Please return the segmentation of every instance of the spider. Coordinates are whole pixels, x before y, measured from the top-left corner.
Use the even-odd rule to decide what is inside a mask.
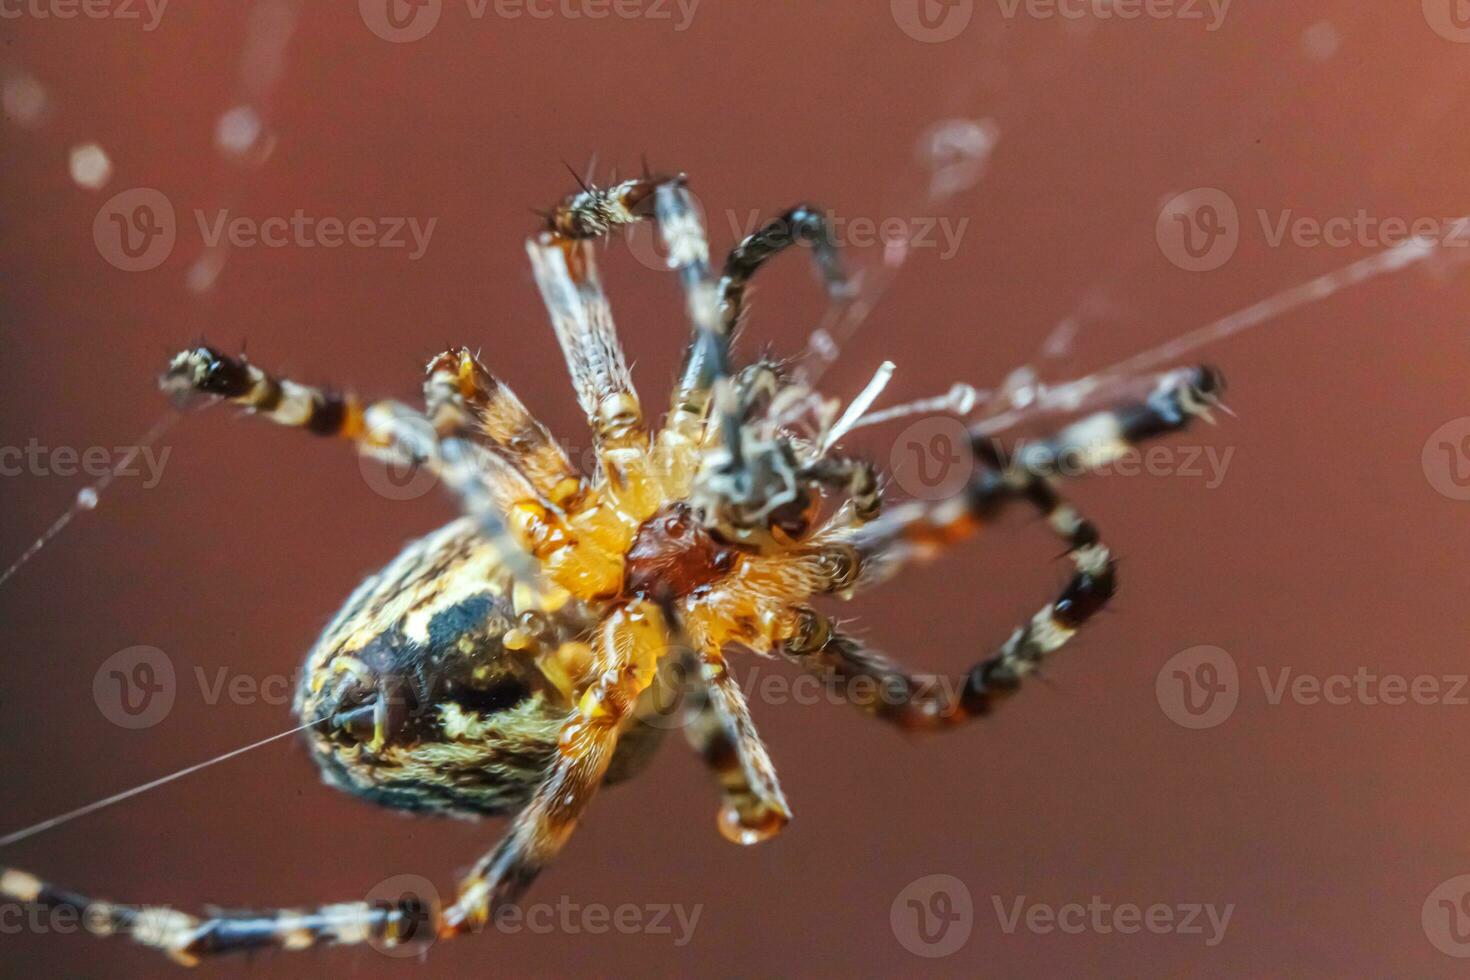
[[[1094,526],[1057,493],[1057,477],[1108,462],[1141,440],[1174,432],[1209,413],[1224,388],[1219,372],[1204,366],[1171,372],[1143,399],[1084,417],[1009,458],[986,437],[973,437],[976,468],[961,492],[946,500],[909,502],[882,512],[876,467],[834,450],[850,420],[786,365],[765,358],[735,370],[730,351],[753,273],[793,245],[809,245],[829,293],[840,297],[848,286],[820,210],[798,206],[767,223],[733,249],[716,279],[684,178],[645,174],[604,188],[585,184],[548,214],[526,250],[592,435],[596,471],[584,477],[520,400],[466,349],[450,349],[428,362],[424,410],[307,387],[202,345],[176,355],[160,382],[172,394],[229,400],[275,423],[350,440],[362,453],[428,469],[459,499],[464,516],[418,540],[356,590],[310,652],[295,703],[325,782],[391,808],[457,816],[515,815],[506,836],[477,862],[442,909],[410,896],[396,903],[347,902],[306,909],[189,914],[168,908],[100,902],[56,888],[23,871],[0,868],[0,895],[22,902],[82,909],[99,932],[126,935],[187,965],[208,956],[266,947],[296,950],[322,943],[398,943],[474,932],[516,902],[568,838],[599,786],[635,775],[663,735],[661,690],[687,688],[685,735],[716,775],[722,796],[717,826],[738,844],[766,840],[791,820],[791,810],[724,655],[734,646],[790,660],[823,675],[865,712],[908,730],[942,731],[987,714],[1106,604],[1116,589],[1116,565]],[[1014,505],[1037,511],[1064,544],[1076,570],[1062,591],[957,681],[909,672],[847,634],[812,604],[822,597],[843,598],[963,539]],[[693,334],[662,427],[649,428],[619,344],[595,262],[595,243],[615,228],[652,218],[681,282]]]

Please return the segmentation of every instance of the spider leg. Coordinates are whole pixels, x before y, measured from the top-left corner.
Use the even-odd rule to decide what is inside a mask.
[[[690,476],[681,464],[684,449],[703,434],[708,385],[729,373],[726,345],[719,337],[716,293],[709,274],[708,244],[702,226],[687,193],[684,176],[645,175],[605,188],[592,186],[579,178],[580,192],[572,194],[546,216],[546,228],[528,243],[535,275],[561,344],[581,403],[599,443],[609,442],[609,427],[624,430],[619,442],[627,446],[642,436],[642,416],[597,280],[591,242],[619,227],[638,223],[653,215],[670,252],[670,265],[679,271],[696,331],[686,371],[707,380],[705,401],[685,407],[676,395],[672,416],[660,436],[662,455],[670,469],[665,478],[671,496],[681,496]],[[615,449],[611,467],[604,453],[604,466],[614,484],[630,482]]]
[[[854,515],[859,523],[865,523],[878,518],[881,508],[881,498],[876,467],[871,461],[830,453],[804,466],[800,474],[803,479],[812,480],[838,492],[844,492],[852,501]]]
[[[1110,600],[1116,589],[1116,564],[1094,526],[1059,496],[1050,479],[1067,455],[1098,462],[1111,459],[1137,441],[1183,429],[1193,418],[1205,416],[1220,391],[1221,379],[1213,369],[1199,367],[1143,402],[1088,417],[1021,453],[1007,466],[988,440],[974,440],[981,466],[960,497],[934,504],[913,504],[855,533],[852,539],[860,566],[877,566],[907,551],[924,555],[961,538],[1014,502],[1025,502],[1035,508],[1065,543],[1076,570],[1063,592],[1024,623],[998,648],[974,666],[958,684],[911,673],[834,628],[819,612],[803,609],[786,631],[782,651],[802,664],[841,683],[854,703],[880,718],[909,729],[941,729],[989,712],[995,703],[1012,694],[1045,657],[1059,650]],[[859,574],[871,578],[869,567]]]
[[[486,538],[497,545],[519,581],[531,586],[539,581],[539,568],[510,532],[503,517],[504,509],[516,499],[535,496],[533,489],[506,473],[507,468],[477,446],[458,438],[442,438],[429,418],[401,403],[387,399],[364,405],[356,396],[333,393],[277,377],[244,360],[201,346],[177,354],[159,383],[164,390],[179,398],[200,394],[223,398],[278,424],[305,429],[313,434],[343,438],[353,443],[361,454],[391,463],[424,466],[457,496],[465,513],[477,519]]]
[[[669,651],[669,635],[657,605],[639,600],[614,611],[599,625],[593,646],[595,680],[580,698],[558,737],[560,749],[546,777],[499,844],[477,862],[460,885],[457,900],[444,911],[439,934],[446,937],[477,930],[497,912],[514,904],[542,869],[563,846],[605,775],[623,723],[631,717],[641,693],[654,683],[660,659]]]
[[[947,679],[914,675],[834,628],[828,620],[813,610],[803,610],[781,651],[813,671],[840,682],[849,701],[875,716],[910,730],[944,729],[970,718],[988,714],[994,703],[1014,693],[1023,678],[1074,637],[1116,592],[1116,563],[1094,527],[1065,502],[1043,478],[1033,475],[1022,493],[1044,515],[1053,531],[1066,542],[1076,571],[1060,595],[1014,631],[1002,645],[973,667],[957,685]],[[988,513],[1011,496],[1008,488],[995,498]]]
[[[586,414],[601,467],[613,492],[622,496],[657,495],[658,488],[648,472],[648,436],[643,423],[643,412],[616,332],[611,309],[598,275],[592,239],[569,239],[545,231],[526,243],[533,272],[569,369],[578,400]],[[629,502],[637,510],[640,502]]]
[[[1218,404],[1225,387],[1223,375],[1211,365],[1201,365],[1166,373],[1160,377],[1154,390],[1142,401],[1091,415],[1065,427],[1049,438],[1023,445],[1015,454],[1008,467],[1047,477],[1080,475],[1116,460],[1142,441],[1181,430],[1197,417],[1213,423],[1211,409]],[[972,441],[975,451],[994,467],[1003,468],[1007,465],[994,441],[977,438]]]
[[[671,400],[670,428],[692,431],[699,429],[708,408],[711,390],[716,383],[730,375],[730,336],[724,331],[719,313],[717,290],[711,274],[708,236],[683,181],[660,184],[654,194],[654,211],[660,234],[668,251],[668,265],[677,272],[684,292],[692,334],[682,369]]]
[[[195,916],[166,906],[126,905],[91,898],[62,890],[14,868],[0,868],[0,898],[48,909],[66,908],[79,914],[87,930],[100,937],[125,936],[140,944],[163,952],[178,963],[193,966],[206,957],[267,948],[298,950],[322,944],[350,945],[371,942],[387,947],[433,939],[436,911],[417,896],[405,895],[395,903],[357,901],[319,906],[313,909],[281,909],[217,912]]]
[[[670,252],[670,263],[679,270],[686,293],[689,315],[694,332],[672,400],[674,421],[703,418],[715,383],[729,373],[729,348],[742,316],[747,285],[757,270],[767,261],[796,243],[812,245],[815,260],[830,295],[840,296],[848,287],[825,216],[809,204],[793,207],[744,239],[727,257],[718,286],[710,283],[708,240],[682,184],[670,184],[657,189],[654,207]]]
[[[701,657],[698,664],[698,675],[691,687],[685,731],[687,739],[717,777],[724,798],[717,823],[722,834],[734,843],[753,844],[773,837],[791,820],[791,813],[765,745],[754,727],[745,697],[722,660]]]
[[[813,205],[802,204],[793,207],[744,239],[727,256],[719,286],[721,329],[727,335],[733,335],[743,314],[746,289],[755,272],[767,261],[793,245],[806,244],[812,247],[814,260],[829,295],[837,299],[847,292],[848,282],[841,265],[834,237],[823,214]]]
[[[505,516],[509,507],[535,497],[534,491],[517,472],[507,470],[508,465],[476,444],[456,436],[439,440],[433,454],[425,457],[415,457],[415,461],[433,467],[445,485],[458,499],[463,512],[476,521],[481,535],[496,548],[518,585],[530,588],[535,595],[545,595],[542,569],[536,557],[526,551],[507,523]]]
[[[655,681],[659,660],[668,651],[668,638],[659,609],[649,603],[635,603],[620,608],[605,619],[593,648],[598,679],[586,691],[561,731],[560,750],[546,779],[499,846],[477,864],[461,886],[458,900],[441,914],[418,896],[407,895],[394,902],[352,902],[324,905],[308,910],[262,910],[223,912],[197,916],[164,906],[139,906],[97,901],[50,885],[23,871],[0,867],[0,898],[50,908],[68,907],[80,911],[89,930],[99,935],[126,935],[189,966],[208,956],[266,948],[297,950],[320,944],[354,944],[373,941],[389,947],[417,939],[448,938],[479,927],[494,910],[514,901],[564,843],[607,770],[623,721],[630,718],[641,693]]]
[[[1223,388],[1223,380],[1216,368],[1201,366],[1170,374],[1146,400],[1098,412],[1063,428],[1052,437],[1024,446],[1008,463],[989,437],[975,435],[971,446],[980,465],[960,495],[936,502],[914,501],[889,510],[883,518],[858,530],[850,540],[860,556],[864,583],[889,575],[910,557],[927,557],[969,536],[1011,502],[1027,498],[1046,515],[1054,494],[1047,481],[1056,476],[1081,474],[1115,458],[1144,440],[1184,430],[1197,418],[1207,419]]]
[[[356,396],[321,389],[271,375],[242,357],[232,357],[207,346],[199,346],[176,354],[159,382],[163,390],[181,402],[195,395],[208,395],[226,399],[261,417],[283,426],[303,428],[315,435],[341,437],[360,444],[370,438],[365,423],[365,406]]]
[[[401,463],[431,462],[438,433],[426,417],[403,404],[389,399],[365,404],[358,397],[306,385],[272,375],[241,357],[231,357],[208,346],[187,349],[174,357],[160,381],[160,388],[181,402],[197,395],[219,397],[242,407],[248,412],[283,426],[302,428],[315,435],[342,438],[354,444],[360,453]]]
[[[515,394],[488,371],[467,348],[448,349],[429,362],[425,387],[426,413],[438,431],[470,434],[511,465],[545,500],[562,507],[581,490],[581,482],[572,465],[547,428],[533,416]]]

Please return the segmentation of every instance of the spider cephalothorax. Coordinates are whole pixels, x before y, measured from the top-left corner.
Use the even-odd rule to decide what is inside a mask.
[[[447,907],[351,902],[311,910],[232,913],[202,918],[162,909],[89,902],[16,870],[0,874],[0,895],[43,904],[89,905],[96,920],[187,963],[209,954],[266,946],[296,949],[319,942],[404,942],[429,915],[440,938],[472,930],[515,901],[566,840],[598,786],[636,773],[668,726],[669,685],[686,688],[684,733],[720,777],[719,828],[730,840],[752,844],[781,830],[792,814],[724,657],[735,647],[792,660],[829,678],[858,707],[908,730],[938,730],[987,713],[1106,603],[1115,590],[1115,565],[1096,528],[1057,494],[1055,478],[1111,461],[1137,440],[1179,430],[1215,405],[1223,383],[1211,368],[1189,368],[1164,375],[1147,399],[1082,419],[1009,458],[977,435],[974,474],[954,497],[881,510],[874,466],[840,453],[839,444],[880,390],[891,365],[845,410],[818,395],[799,367],[760,361],[735,371],[729,347],[744,310],[747,282],[763,262],[796,243],[810,246],[832,295],[846,287],[819,210],[794,207],[736,246],[717,278],[683,179],[644,177],[603,189],[586,185],[551,213],[526,248],[593,439],[596,467],[581,473],[519,399],[466,349],[448,350],[429,361],[422,411],[394,402],[371,402],[276,378],[246,361],[200,345],[173,358],[162,384],[176,395],[215,395],[279,423],[352,440],[362,452],[431,471],[461,503],[465,516],[413,543],[354,593],[310,652],[296,704],[326,782],[393,808],[455,814],[516,813],[510,832],[472,869]],[[952,544],[1016,505],[1039,512],[1066,546],[1075,570],[1065,589],[957,681],[906,671],[847,635],[815,607],[818,600],[842,598]],[[646,217],[656,222],[684,291],[692,336],[662,424],[651,428],[621,350],[597,269],[594,239]]]
[[[680,600],[707,589],[730,573],[737,560],[737,550],[718,539],[698,521],[689,503],[677,502],[666,506],[641,524],[625,557],[624,594],[649,597],[663,603]]]

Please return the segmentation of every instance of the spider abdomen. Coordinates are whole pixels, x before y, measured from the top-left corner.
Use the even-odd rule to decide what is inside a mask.
[[[310,724],[310,746],[328,784],[392,808],[471,815],[513,812],[529,799],[556,754],[558,732],[572,709],[562,676],[548,666],[559,650],[574,646],[595,620],[574,601],[554,614],[518,614],[509,577],[492,548],[467,521],[457,521],[409,544],[386,568],[365,580],[330,624],[310,654],[297,696],[297,712]],[[626,766],[617,766],[617,775],[631,775]]]

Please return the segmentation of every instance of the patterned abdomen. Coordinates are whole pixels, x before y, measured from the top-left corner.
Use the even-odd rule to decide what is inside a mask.
[[[538,644],[505,646],[506,633],[519,625],[509,576],[492,548],[475,533],[473,523],[461,519],[409,544],[391,564],[362,583],[324,632],[308,659],[295,706],[303,722],[319,722],[308,738],[326,783],[392,808],[466,815],[507,813],[522,807],[541,780],[555,754],[558,732],[572,705],[567,693],[546,675],[541,658],[547,648],[578,639],[594,622],[587,610],[573,602],[539,623]],[[647,740],[634,738],[620,755],[646,757]],[[617,775],[631,775],[631,766],[614,764]]]

